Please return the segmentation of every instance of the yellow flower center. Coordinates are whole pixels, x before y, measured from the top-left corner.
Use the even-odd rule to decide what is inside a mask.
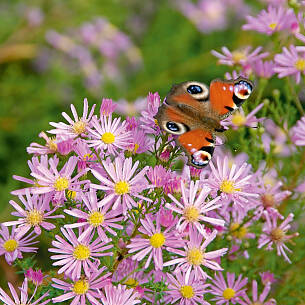
[[[188,207],[184,209],[184,213],[183,214],[187,221],[191,222],[195,222],[198,221],[198,218],[200,214],[199,210],[195,206],[191,206],[189,207]]]
[[[90,250],[87,246],[80,244],[77,246],[76,246],[73,252],[73,257],[78,260],[85,260],[89,258],[90,254]]]
[[[97,211],[90,213],[88,219],[89,224],[90,224],[95,227],[97,227],[101,225],[104,221],[105,218],[103,214],[98,211]]]
[[[33,226],[37,225],[41,223],[43,219],[43,213],[35,209],[27,213],[27,218],[26,216],[27,223]]]
[[[84,294],[88,291],[89,287],[89,282],[88,284],[87,280],[82,279],[77,281],[74,284],[72,289],[74,293],[80,295]]]
[[[115,137],[113,133],[109,132],[105,132],[101,137],[101,140],[106,144],[111,144],[115,141]]]
[[[76,193],[77,195],[76,191],[68,190],[67,193],[67,197],[74,200],[76,197]]]
[[[54,184],[54,187],[56,191],[62,191],[68,188],[69,184],[69,180],[67,178],[63,177],[58,177],[60,178],[57,178]]]
[[[233,51],[232,54],[232,58],[235,63],[240,63],[242,60],[246,60],[246,56],[244,52],[240,51]]]
[[[120,181],[115,184],[114,189],[116,193],[116,194],[121,195],[125,194],[129,192],[129,184],[125,181]]]
[[[158,126],[159,126],[157,119],[154,119],[154,121],[157,127]]]
[[[234,290],[231,288],[226,288],[223,292],[223,297],[228,300],[233,298],[235,295],[235,290]]]
[[[139,282],[135,279],[131,277],[127,279],[124,283],[124,284],[129,286],[133,288],[137,287],[139,284]]]
[[[10,239],[8,240],[3,244],[3,248],[8,252],[13,252],[18,246],[18,242],[14,239]]]
[[[269,207],[273,207],[275,204],[274,196],[271,194],[265,193],[267,194],[262,195],[261,198],[263,204],[265,208]]]
[[[187,259],[190,264],[195,265],[197,266],[202,264],[204,257],[203,252],[199,249],[195,247],[191,249],[190,249],[187,254]]]
[[[278,228],[276,228],[272,230],[270,236],[271,234],[271,239],[276,242],[282,241],[284,239],[285,235],[285,234],[282,229]]]
[[[47,145],[50,149],[51,151],[56,152],[57,150],[57,144],[53,141],[55,141],[55,139],[51,139],[47,144]]]
[[[181,285],[180,291],[181,295],[185,298],[189,299],[193,297],[194,295],[194,291],[192,287],[193,286],[187,285],[183,285],[182,287]]]
[[[89,153],[87,155],[86,153],[83,157],[83,161],[85,161],[93,159],[93,155]]]
[[[166,239],[163,233],[155,233],[150,239],[150,243],[152,246],[152,247],[156,248],[160,248],[165,243]]]
[[[248,232],[247,228],[244,226],[240,226],[240,224],[238,223],[233,223],[232,225],[231,223],[230,229],[232,233],[233,236],[239,239],[243,239],[246,235]]]
[[[305,59],[299,58],[301,59],[298,59],[295,63],[295,68],[301,71],[304,71],[305,69]]]
[[[85,132],[86,130],[86,123],[80,120],[80,121],[75,122],[72,128],[74,132],[78,135],[79,135]]]
[[[136,153],[139,147],[139,144],[135,143],[134,148],[134,155]]]
[[[273,30],[276,28],[277,24],[278,23],[271,23],[270,25],[269,23],[269,28],[271,28]]]
[[[234,125],[239,127],[244,125],[246,121],[246,117],[241,114],[238,112],[232,115],[232,122]]]
[[[240,191],[241,189],[234,188],[234,182],[232,181],[227,180],[223,180],[220,187],[220,190],[225,193],[231,194],[237,191]]]

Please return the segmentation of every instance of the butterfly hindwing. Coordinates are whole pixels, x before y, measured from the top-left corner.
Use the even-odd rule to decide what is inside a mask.
[[[178,137],[177,142],[187,152],[189,159],[188,164],[193,166],[199,168],[206,166],[211,159],[214,151],[214,146],[215,140],[214,136],[212,132],[201,128],[197,128],[184,133]]]
[[[209,97],[211,110],[218,114],[221,119],[227,116],[233,111],[242,105],[250,95],[253,89],[253,86],[251,82],[245,78],[239,77],[238,79],[230,81],[223,81],[217,79],[211,82],[210,87],[210,95]]]

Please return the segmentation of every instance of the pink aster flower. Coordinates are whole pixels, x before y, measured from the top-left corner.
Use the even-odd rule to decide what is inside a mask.
[[[102,116],[100,120],[95,117],[94,116],[91,122],[92,124],[92,128],[89,128],[89,140],[87,140],[89,147],[93,147],[98,150],[102,152],[106,152],[109,154],[117,155],[119,149],[125,149],[129,143],[131,138],[131,133],[126,131],[125,121],[120,124],[121,118],[114,118],[113,120],[111,115],[109,116]]]
[[[255,75],[259,77],[267,79],[271,78],[274,74],[275,72],[274,70],[275,64],[272,60],[268,61],[257,60],[252,63],[252,68]]]
[[[25,273],[25,277],[30,281],[31,281],[36,285],[34,286],[38,286],[42,284],[45,277],[40,269],[35,271],[31,268],[29,268]]]
[[[38,165],[35,171],[30,174],[37,179],[36,186],[29,188],[30,192],[34,194],[50,194],[54,195],[53,201],[60,202],[66,199],[65,195],[65,191],[79,186],[88,182],[87,180],[79,181],[77,179],[84,175],[87,170],[83,170],[75,176],[71,177],[77,163],[77,157],[73,156],[72,155],[59,172],[57,168],[59,161],[57,157],[50,158],[48,164]],[[22,195],[26,194],[27,188],[18,190],[12,192],[12,194],[17,195]]]
[[[282,255],[287,262],[291,263],[291,262],[286,253],[286,251],[291,253],[292,251],[284,244],[289,240],[299,235],[297,232],[289,235],[285,235],[292,225],[288,224],[293,220],[294,215],[291,212],[284,221],[279,225],[277,224],[278,218],[283,219],[284,217],[279,215],[279,213],[269,213],[265,210],[264,214],[266,221],[264,225],[262,230],[263,232],[259,239],[258,246],[259,249],[267,245],[266,250],[272,250],[273,243],[276,247],[278,256]]]
[[[305,117],[304,115],[296,124],[296,125],[291,128],[290,132],[292,141],[298,146],[305,146]]]
[[[140,126],[146,133],[155,134],[155,135],[160,133],[160,127],[158,126],[154,117],[157,113],[160,105],[161,104],[159,95],[156,91],[156,93],[149,93],[147,97],[147,109],[141,112],[141,116],[139,120],[140,122]]]
[[[5,255],[5,258],[8,264],[10,264],[18,258],[20,259],[23,258],[22,252],[36,252],[38,248],[30,246],[34,244],[39,242],[37,241],[32,241],[38,236],[33,232],[32,232],[26,236],[22,236],[18,235],[15,226],[12,227],[11,234],[6,226],[1,225],[0,234],[0,255]]]
[[[276,65],[273,70],[277,73],[278,73],[278,77],[281,78],[291,75],[295,76],[296,83],[299,83],[301,79],[301,74],[305,75],[305,53],[302,51],[298,50],[298,47],[293,46],[295,45],[290,45],[290,48],[283,47],[283,52],[280,54],[276,54],[274,58]]]
[[[57,207],[51,210],[49,204],[51,200],[51,194],[42,195],[38,195],[34,194],[33,196],[30,195],[29,190],[26,190],[26,197],[21,196],[20,194],[19,199],[25,207],[24,209],[11,199],[9,203],[16,209],[16,212],[12,212],[12,215],[19,217],[19,219],[15,221],[11,221],[3,223],[4,226],[18,225],[17,229],[18,235],[22,236],[25,234],[33,227],[36,234],[39,235],[41,234],[41,227],[48,231],[53,229],[57,226],[46,221],[46,219],[63,218],[65,217],[62,215],[51,215],[55,210],[56,212]]]
[[[95,154],[93,154],[87,143],[83,140],[78,138],[75,143],[74,148],[74,150],[77,155],[79,159],[77,164],[78,172],[80,172],[88,167],[89,168],[96,166],[97,160],[97,158]]]
[[[244,209],[246,204],[252,199],[258,197],[258,192],[255,186],[253,179],[253,175],[249,173],[249,167],[246,162],[241,165],[233,164],[231,168],[228,165],[228,157],[225,157],[223,161],[217,156],[216,165],[217,163],[217,169],[212,161],[210,164],[212,173],[206,181],[207,185],[215,192],[221,191],[221,198],[223,199],[223,203],[224,207],[231,202],[239,206],[235,208],[241,209],[241,213]]]
[[[189,226],[197,229],[201,234],[205,234],[205,228],[202,222],[207,222],[213,225],[220,226],[224,226],[224,221],[221,219],[210,217],[208,215],[209,211],[215,210],[223,205],[219,202],[220,197],[216,197],[216,198],[210,201],[206,201],[208,194],[209,196],[210,189],[204,185],[199,191],[200,181],[191,181],[190,187],[186,189],[185,185],[181,181],[182,202],[178,201],[173,195],[169,194],[167,195],[171,198],[175,205],[168,203],[166,205],[167,208],[181,215],[178,222],[176,226],[178,231],[182,232]]]
[[[254,51],[250,52],[252,48],[253,47],[249,46],[243,49],[237,50],[230,52],[228,48],[226,47],[222,47],[222,51],[224,55],[214,50],[211,51],[212,54],[218,58],[219,58],[219,63],[222,64],[231,66],[236,65],[240,65],[245,66],[246,64],[250,64],[255,61],[264,58],[268,56],[269,54],[270,53],[266,52],[259,54],[260,52],[263,48],[261,47],[257,47]]]
[[[221,124],[224,126],[230,126],[233,128],[232,129],[236,130],[240,127],[244,126],[251,127],[249,128],[257,127],[259,122],[263,122],[264,118],[256,118],[255,114],[260,111],[263,107],[265,103],[261,103],[247,115],[245,113],[243,109],[241,108],[230,116],[222,121]]]
[[[270,271],[268,271],[260,273],[261,280],[264,285],[269,285],[275,282],[276,281],[274,277],[274,274],[269,272]]]
[[[113,115],[112,114],[117,106],[116,104],[112,102],[112,99],[103,98],[102,101],[100,109],[100,117],[105,116]]]
[[[276,32],[286,30],[291,30],[293,24],[297,22],[296,17],[292,9],[287,9],[281,6],[277,7],[272,7],[274,6],[268,5],[267,11],[263,10],[259,13],[257,17],[247,16],[246,18],[248,23],[242,26],[242,30],[252,30],[270,35]]]
[[[167,277],[168,289],[165,296],[164,301],[165,304],[175,304],[179,302],[180,305],[191,305],[200,304],[207,305],[211,304],[204,300],[204,295],[207,291],[206,289],[210,284],[206,284],[201,280],[196,279],[194,272],[191,272],[187,278],[185,272],[183,272],[178,268],[171,274],[167,272]]]
[[[99,270],[91,273],[86,277],[82,277],[72,282],[70,281],[66,282],[62,280],[56,278],[52,278],[53,283],[52,286],[57,289],[64,290],[64,294],[54,298],[52,298],[52,302],[55,303],[63,302],[70,299],[73,299],[70,304],[78,304],[83,305],[87,304],[87,300],[90,304],[97,305],[103,305],[97,300],[100,300],[100,292],[99,290],[109,284],[109,277],[111,274],[109,272],[101,276],[101,274],[105,271],[106,267],[103,267]]]
[[[210,293],[216,296],[211,300],[216,301],[217,305],[225,304],[228,305],[231,303],[234,304],[241,304],[242,298],[246,295],[245,293],[246,289],[245,286],[247,283],[247,278],[242,279],[242,275],[239,275],[235,281],[235,273],[227,273],[227,283],[225,280],[222,273],[218,273],[220,274],[215,275],[214,281],[212,283],[210,287]]]
[[[131,131],[131,139],[127,148],[131,153],[136,154],[147,152],[151,148],[153,144],[153,140],[147,136],[147,135],[143,130],[139,129],[135,129]]]
[[[181,257],[173,259],[163,264],[163,266],[169,266],[178,264],[182,271],[186,271],[186,277],[188,278],[190,274],[191,270],[194,270],[196,279],[206,279],[208,276],[206,272],[201,268],[204,266],[213,270],[223,270],[219,264],[214,260],[224,255],[227,251],[227,248],[216,250],[210,252],[206,252],[206,248],[215,238],[217,234],[217,230],[215,230],[209,235],[205,234],[205,237],[201,234],[191,228],[190,227],[189,234],[189,240],[184,247],[184,250],[180,250],[169,247],[167,247],[167,251],[172,252],[176,254]],[[206,239],[202,241],[204,237]]]
[[[94,110],[96,105],[94,104],[89,114],[88,113],[89,110],[87,98],[84,99],[83,113],[82,117],[79,117],[76,110],[74,105],[72,103],[71,105],[71,109],[73,116],[74,120],[67,114],[64,112],[62,113],[63,117],[67,120],[69,124],[68,124],[61,122],[60,123],[50,122],[50,125],[56,128],[49,131],[48,132],[52,134],[66,135],[70,137],[72,137],[83,136],[87,131],[88,126],[89,128],[90,121],[94,113]]]
[[[39,137],[43,138],[46,142],[45,146],[37,143],[31,143],[29,147],[27,147],[27,152],[30,154],[40,155],[49,154],[53,154],[57,152],[57,148],[58,143],[64,139],[59,135],[56,136],[51,138],[47,136],[45,132],[41,132],[39,135]]]
[[[136,174],[135,174],[140,161],[136,161],[132,166],[132,158],[128,158],[123,160],[119,157],[116,157],[113,163],[108,164],[104,160],[102,163],[105,170],[109,176],[109,179],[102,175],[96,170],[92,169],[92,174],[102,183],[101,185],[95,184],[90,185],[91,188],[107,191],[107,196],[103,200],[98,203],[100,207],[110,202],[114,203],[112,209],[117,209],[121,202],[123,210],[123,214],[126,215],[128,209],[139,206],[133,197],[151,202],[151,200],[139,194],[145,189],[148,188],[148,183],[144,176],[148,168],[146,167]]]
[[[108,285],[104,287],[104,291],[106,292],[101,294],[101,300],[103,305],[133,305],[141,303],[142,302],[138,299],[139,295],[135,290],[131,289],[127,289],[126,286],[122,285],[119,284],[117,287],[112,285]]]
[[[81,271],[84,270],[86,276],[89,276],[92,271],[97,269],[96,263],[98,262],[98,258],[104,256],[113,256],[112,252],[105,252],[106,250],[111,249],[114,245],[106,245],[99,236],[93,242],[92,239],[94,234],[92,234],[85,239],[87,240],[79,241],[72,229],[68,228],[67,229],[61,228],[61,232],[68,241],[68,242],[58,235],[55,235],[55,240],[52,241],[52,245],[56,248],[49,248],[49,252],[58,253],[55,255],[51,256],[51,259],[58,260],[52,264],[55,266],[63,266],[58,270],[58,274],[65,273],[65,275],[69,277],[74,280],[79,279],[81,274]]]
[[[19,287],[20,295],[20,299],[17,292],[11,283],[8,283],[9,288],[12,296],[13,296],[13,299],[9,297],[9,296],[1,287],[0,290],[0,300],[5,303],[3,304],[10,305],[26,304],[37,305],[44,305],[50,302],[50,298],[43,301],[49,294],[48,292],[45,293],[40,297],[37,300],[33,301],[32,300],[35,295],[37,287],[35,289],[33,294],[29,299],[28,290],[28,281],[26,277],[23,282],[22,287]]]
[[[251,305],[255,304],[266,305],[276,305],[276,301],[273,299],[266,300],[267,297],[271,289],[271,285],[266,285],[264,288],[262,293],[258,296],[258,290],[257,283],[254,279],[252,282],[252,302],[250,299],[246,294],[243,296],[245,300],[245,302],[241,300],[240,303],[242,305]]]
[[[166,183],[171,177],[170,171],[166,170],[162,165],[158,165],[154,167],[155,168],[150,167],[147,173],[147,176],[151,183],[156,187],[163,187]]]
[[[129,253],[137,253],[132,255],[132,259],[140,261],[144,259],[145,256],[149,254],[148,258],[144,267],[146,269],[148,268],[152,259],[154,260],[155,269],[163,270],[163,260],[162,251],[167,247],[173,247],[175,248],[184,246],[184,242],[181,238],[173,229],[175,222],[164,230],[161,229],[160,218],[159,212],[156,217],[156,224],[153,223],[153,218],[151,214],[146,215],[144,220],[140,219],[142,226],[137,230],[145,235],[142,237],[136,237],[131,239],[131,243],[126,247],[129,248]]]
[[[109,203],[100,208],[99,209],[99,205],[96,194],[96,191],[91,189],[90,192],[85,193],[81,193],[81,199],[87,209],[85,211],[79,210],[81,209],[64,210],[64,212],[75,217],[79,219],[83,219],[83,221],[65,225],[64,227],[69,228],[85,227],[83,232],[78,239],[80,242],[88,237],[93,232],[97,231],[98,235],[104,242],[108,242],[110,240],[105,233],[105,231],[109,232],[112,235],[116,236],[117,234],[113,229],[123,230],[123,226],[117,223],[123,219],[123,217],[118,217],[121,213],[120,209],[112,210],[111,207],[111,203]]]
[[[126,130],[129,131],[136,130],[139,125],[139,124],[138,120],[134,117],[127,117],[126,120]]]

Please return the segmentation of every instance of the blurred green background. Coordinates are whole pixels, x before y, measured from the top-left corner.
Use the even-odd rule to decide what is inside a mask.
[[[24,1],[1,0],[0,5],[0,195],[0,222],[11,219],[10,213],[12,209],[8,203],[13,197],[10,192],[21,187],[20,183],[12,178],[13,173],[27,178],[30,172],[26,161],[32,157],[25,152],[31,142],[45,143],[37,137],[40,132],[51,129],[49,122],[65,121],[61,115],[62,110],[70,114],[69,104],[73,103],[81,114],[83,99],[87,97],[90,105],[96,103],[99,107],[102,97],[112,98],[115,102],[123,98],[131,103],[140,97],[145,97],[149,91],[158,91],[162,99],[166,94],[173,83],[192,79],[209,83],[212,79],[223,76],[225,72],[231,71],[229,67],[216,65],[217,59],[210,54],[211,49],[219,50],[223,46],[227,46],[230,50],[247,45],[257,46],[266,44],[269,37],[242,31],[241,26],[244,22],[243,16],[228,16],[228,24],[222,29],[205,33],[198,30],[196,26],[179,11],[174,0],[97,0],[85,1],[81,0],[67,1],[56,0]],[[120,80],[106,78],[103,84],[92,90],[84,83],[84,75],[77,65],[77,61],[69,58],[60,51],[55,49],[46,39],[46,34],[51,30],[67,35],[87,22],[92,22],[98,17],[104,17],[119,30],[127,35],[135,48],[139,51],[141,62],[136,68],[130,69],[124,60],[119,61]],[[282,296],[294,291],[285,292],[284,283],[296,281],[298,286],[304,288],[302,277],[294,278],[295,270],[303,266],[301,253],[297,254],[298,265],[283,277]],[[264,6],[262,1],[241,1],[254,15]],[[27,14],[34,9],[39,11],[41,20],[33,25]],[[103,57],[95,50],[92,55],[99,65],[103,64]],[[302,248],[305,244],[304,240],[298,240],[298,247]],[[2,258],[0,267],[7,268]],[[6,272],[7,280],[14,274]]]

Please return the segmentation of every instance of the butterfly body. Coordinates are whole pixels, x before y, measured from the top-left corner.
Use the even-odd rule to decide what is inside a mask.
[[[240,77],[233,81],[228,81],[216,80],[212,81],[209,89],[205,84],[194,81],[189,81],[174,85],[171,89],[164,102],[160,107],[156,116],[159,126],[164,130],[179,137],[175,140],[185,151],[189,158],[188,164],[200,168],[206,166],[212,157],[214,151],[215,141],[215,133],[224,131],[220,121],[228,116],[242,105],[242,104],[251,94],[253,87],[252,83],[246,79]]]

